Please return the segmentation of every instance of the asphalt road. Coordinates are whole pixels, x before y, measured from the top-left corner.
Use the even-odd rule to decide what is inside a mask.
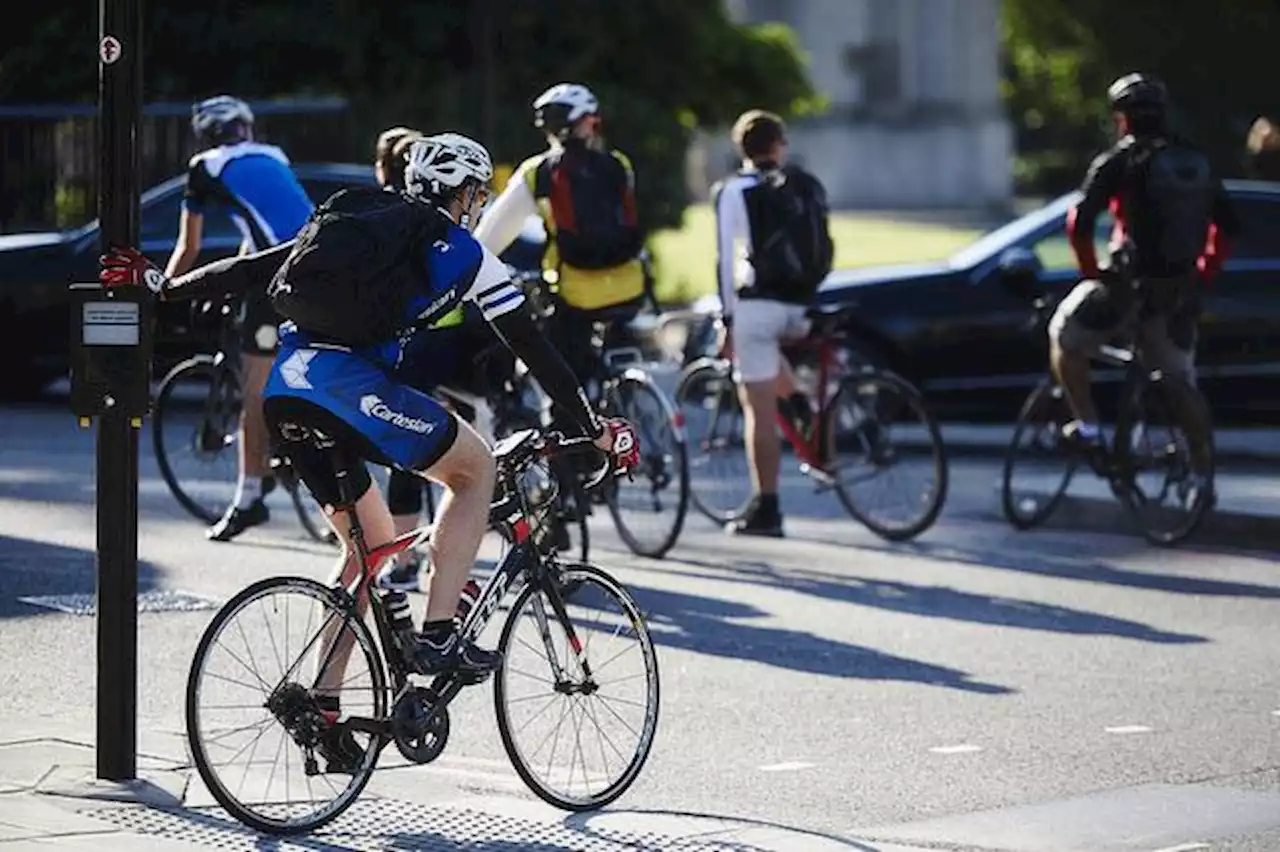
[[[662,720],[653,753],[641,779],[615,807],[627,810],[735,817],[839,838],[881,841],[916,847],[1016,849],[1280,849],[1280,672],[1280,586],[1273,552],[1150,549],[1139,538],[1060,530],[1016,534],[990,516],[992,463],[965,458],[953,464],[951,499],[940,523],[913,545],[887,545],[847,518],[831,496],[812,495],[796,475],[783,493],[790,537],[782,541],[733,540],[695,515],[669,559],[654,562],[626,555],[604,516],[594,520],[597,559],[634,589],[654,626],[663,678]],[[95,620],[24,603],[22,597],[94,593],[93,441],[62,408],[0,409],[0,706],[10,724],[93,736]],[[278,499],[272,524],[229,544],[210,544],[167,494],[144,441],[141,493],[140,586],[143,592],[178,591],[219,602],[258,577],[282,573],[324,577],[334,552],[308,541]],[[433,767],[381,773],[372,788],[408,799],[466,792],[528,800],[504,756],[495,727],[491,690],[482,686],[455,701],[450,749]],[[152,752],[181,753],[183,688],[193,648],[211,610],[142,613],[139,711],[143,745]]]

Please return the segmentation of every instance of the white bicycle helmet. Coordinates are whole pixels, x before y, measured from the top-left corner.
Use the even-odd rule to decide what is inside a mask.
[[[457,193],[470,181],[486,186],[493,177],[493,164],[488,151],[479,142],[457,133],[445,133],[418,139],[409,146],[404,174],[406,191],[417,197],[443,200]]]
[[[541,94],[533,103],[534,113],[534,126],[551,135],[561,136],[573,127],[582,117],[598,114],[599,106],[597,98],[586,86],[570,83],[562,83],[551,87]]]
[[[193,131],[197,137],[215,142],[220,142],[239,137],[234,128],[238,125],[246,127],[252,126],[255,118],[249,105],[240,99],[225,95],[207,98],[193,105],[191,122]]]

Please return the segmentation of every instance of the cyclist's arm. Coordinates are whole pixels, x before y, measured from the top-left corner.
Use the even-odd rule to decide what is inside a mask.
[[[485,319],[512,352],[524,362],[553,401],[578,423],[584,434],[597,438],[603,431],[603,426],[595,415],[574,375],[557,350],[540,330],[520,289],[510,281],[506,266],[489,249],[483,249],[484,257],[466,298],[476,303]]]
[[[527,182],[525,168],[520,168],[512,175],[503,191],[484,213],[474,230],[474,237],[495,255],[500,255],[514,242],[523,229],[528,218],[539,213],[538,206]]]
[[[294,245],[294,241],[290,240],[259,252],[228,257],[203,266],[172,279],[161,291],[161,298],[166,301],[186,300],[228,295],[241,295],[255,289],[264,291]]]
[[[1066,233],[1081,272],[1086,278],[1097,278],[1100,273],[1094,239],[1097,219],[1108,207],[1112,199],[1120,193],[1123,176],[1123,159],[1114,149],[1098,156],[1091,164],[1081,188],[1083,196],[1080,202],[1069,211],[1066,226]]]
[[[750,245],[749,225],[740,181],[729,180],[718,186],[713,195],[717,227],[717,267],[718,289],[721,300],[723,319],[727,325],[731,326],[737,303],[735,272],[739,245]]]
[[[1197,265],[1205,280],[1213,278],[1222,268],[1241,229],[1241,225],[1233,205],[1225,189],[1219,180],[1215,194],[1208,237],[1204,253],[1199,260]]]
[[[216,193],[215,181],[198,158],[190,164],[181,208],[178,239],[164,271],[165,275],[171,279],[188,271],[198,256],[202,245],[203,217],[207,206]]]

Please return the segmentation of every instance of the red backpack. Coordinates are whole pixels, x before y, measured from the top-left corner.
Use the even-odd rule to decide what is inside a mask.
[[[636,258],[643,246],[643,236],[638,225],[631,169],[621,154],[601,152],[578,144],[546,155],[535,173],[534,198],[547,198],[550,204],[558,256],[565,265],[582,269],[602,269],[616,267]]]

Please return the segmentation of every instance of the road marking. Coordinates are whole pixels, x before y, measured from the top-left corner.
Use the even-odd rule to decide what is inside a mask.
[[[1280,717],[1280,710],[1275,710],[1271,711],[1272,715]]]
[[[1104,730],[1109,733],[1116,734],[1131,734],[1151,732],[1153,729],[1150,727],[1142,725],[1126,725],[1120,726],[1106,727]]]
[[[946,755],[967,753],[971,753],[981,751],[983,747],[973,744],[959,744],[955,745],[933,747],[928,750],[933,753]]]
[[[1206,850],[1211,848],[1209,844],[1205,843],[1188,843],[1175,846],[1161,848],[1153,851],[1156,852],[1194,852],[1194,850]]]
[[[813,767],[815,764],[807,762],[793,761],[763,766],[758,767],[760,771],[771,772],[794,771]]]

